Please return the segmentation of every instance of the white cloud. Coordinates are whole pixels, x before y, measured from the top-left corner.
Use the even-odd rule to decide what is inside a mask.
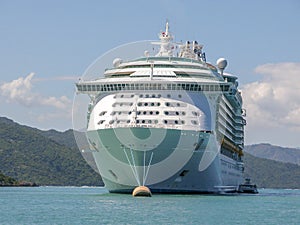
[[[258,66],[255,70],[255,72],[264,75],[262,80],[247,84],[242,88],[242,92],[244,100],[244,105],[247,110],[247,119],[250,129],[273,128],[281,128],[300,131],[300,63],[289,63],[266,64]]]
[[[7,101],[12,102],[16,102],[22,105],[29,107],[38,107],[45,106],[52,107],[63,110],[67,110],[71,106],[71,102],[66,96],[56,97],[52,96],[48,97],[42,96],[41,94],[33,92],[32,89],[33,85],[32,84],[32,80],[34,76],[34,73],[31,73],[25,77],[26,78],[21,77],[17,79],[10,82],[3,83],[0,87],[0,94],[5,97]]]

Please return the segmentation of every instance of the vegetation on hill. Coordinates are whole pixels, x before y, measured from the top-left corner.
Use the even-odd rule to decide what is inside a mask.
[[[23,180],[41,185],[70,185],[74,186],[91,185],[103,185],[100,175],[93,170],[84,160],[77,147],[73,132],[73,130],[68,130],[64,132],[59,132],[54,130],[44,131],[29,127],[20,125],[4,117],[0,117],[0,169],[6,176],[0,173],[0,182],[13,183],[17,180]],[[300,188],[300,166],[295,164],[290,158],[300,158],[300,150],[290,151],[290,148],[283,151],[280,147],[280,155],[287,161],[293,163],[285,163],[267,159],[263,159],[261,156],[272,158],[275,154],[278,157],[279,153],[274,154],[269,145],[262,144],[261,148],[257,145],[250,147],[246,146],[244,159],[245,167],[245,177],[250,177],[253,183],[257,183],[258,187],[273,188]],[[92,159],[89,155],[86,159],[93,164]],[[294,157],[283,157],[291,154]],[[83,134],[77,132],[76,135],[81,135]],[[252,153],[257,155],[258,157],[251,155]]]
[[[43,131],[25,126],[20,125],[6,118],[0,118],[0,157],[1,161],[0,166],[0,170],[7,175],[18,180],[24,180],[30,182],[34,182],[40,185],[69,185],[73,186],[90,185],[103,185],[100,175],[93,170],[85,161],[77,148],[71,148],[48,137]],[[63,140],[63,133],[61,133],[62,138]]]
[[[0,186],[12,186],[18,182],[14,179],[10,177],[6,176],[0,172]]]
[[[250,177],[253,183],[255,183],[261,188],[289,188],[300,189],[300,166],[295,164],[289,163],[285,163],[272,160],[255,157],[248,153],[244,153],[245,177]]]

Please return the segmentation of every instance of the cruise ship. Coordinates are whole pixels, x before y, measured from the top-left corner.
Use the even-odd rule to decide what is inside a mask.
[[[244,167],[242,158],[244,142],[245,111],[242,107],[242,100],[241,93],[238,89],[237,76],[223,72],[228,63],[223,57],[217,60],[216,65],[206,62],[203,46],[196,41],[175,42],[167,21],[165,30],[159,33],[159,40],[151,43],[157,50],[153,55],[146,49],[140,49],[141,57],[126,61],[116,57],[104,71],[97,71],[104,75],[96,79],[82,79],[76,84],[77,94],[88,94],[90,101],[87,112],[87,123],[86,134],[93,157],[105,185],[109,192],[118,193],[132,193],[136,187],[146,187],[153,193],[222,193],[237,191],[244,179],[243,175]]]

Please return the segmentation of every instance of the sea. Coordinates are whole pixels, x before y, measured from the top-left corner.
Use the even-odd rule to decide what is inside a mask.
[[[300,190],[282,189],[259,189],[259,194],[201,195],[155,194],[151,197],[133,197],[128,194],[112,194],[102,187],[0,187],[0,224],[73,224],[156,224],[214,224],[241,224],[245,225],[250,224],[270,224],[274,225],[279,224],[300,224]]]

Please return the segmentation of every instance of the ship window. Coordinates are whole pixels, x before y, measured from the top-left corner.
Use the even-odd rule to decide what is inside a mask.
[[[152,94],[152,98],[155,98],[156,97],[155,94]]]
[[[143,94],[140,94],[139,97],[142,98],[143,96]]]
[[[159,111],[156,111],[156,115],[160,114],[159,113]]]
[[[142,106],[142,103],[140,102],[139,101],[138,106]]]
[[[107,112],[108,111],[104,111],[100,113],[99,116],[102,116],[106,114]]]
[[[152,113],[154,112],[150,111],[150,115],[154,114]]]
[[[158,101],[157,106],[160,106],[160,103]]]
[[[182,95],[178,95],[179,98],[182,98]]]
[[[155,120],[154,123],[157,124],[158,122],[158,120]]]
[[[177,103],[177,106],[180,106],[180,103]]]
[[[166,106],[170,106],[170,103],[168,102],[165,103]]]
[[[158,94],[158,98],[162,97],[161,96],[161,94]]]
[[[131,115],[132,112],[130,111],[129,110],[128,115]]]
[[[196,112],[194,111],[191,113],[195,116],[199,116],[200,115]]]
[[[151,103],[151,106],[154,106],[154,103]]]
[[[144,103],[144,106],[148,106],[148,103]]]
[[[117,113],[114,111],[110,113],[112,114],[110,115],[115,115]]]
[[[109,123],[109,124],[113,124],[114,122],[114,120],[110,120]]]
[[[130,120],[127,120],[127,123],[130,123]]]
[[[148,98],[149,98],[149,94],[146,94],[145,97]]]
[[[179,115],[179,112],[176,111],[176,115]]]
[[[147,112],[145,111],[143,113],[145,116]]]
[[[145,123],[145,120],[142,120],[142,123]]]
[[[164,120],[164,123],[167,124],[169,122],[166,120]]]
[[[139,123],[141,121],[137,120],[136,119],[136,123]]]
[[[140,115],[141,113],[141,111],[138,111],[137,114]]]
[[[167,111],[165,111],[164,114],[167,115],[170,113]]]
[[[192,124],[197,125],[197,121],[193,120],[192,121],[191,120]]]
[[[185,121],[181,120],[181,124],[185,124]]]
[[[169,94],[166,96],[169,98],[172,96]]]
[[[153,122],[150,120],[148,120],[148,123],[151,124]]]
[[[104,120],[100,120],[98,123],[98,125],[102,124],[106,121]]]
[[[178,121],[177,120],[173,121],[176,123],[174,124],[178,124]]]

